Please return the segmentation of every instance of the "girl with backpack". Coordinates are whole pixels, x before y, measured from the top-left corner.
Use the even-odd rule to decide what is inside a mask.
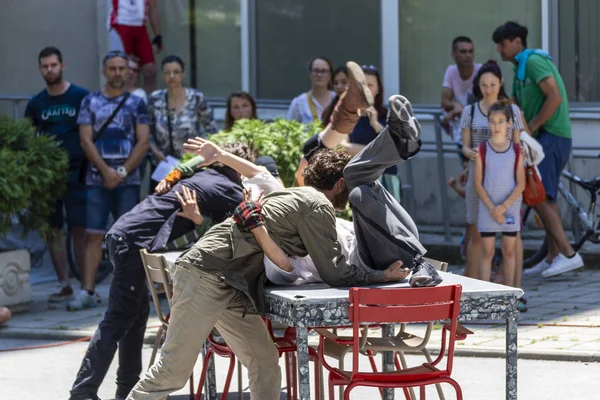
[[[479,145],[478,150],[478,156],[475,161],[474,178],[474,185],[479,198],[479,204],[477,228],[482,238],[482,254],[479,272],[479,279],[489,281],[491,274],[491,265],[495,250],[495,240],[497,232],[502,234],[502,255],[504,271],[504,280],[506,285],[515,286],[517,236],[521,228],[520,212],[522,200],[522,194],[525,188],[525,170],[519,144],[513,142],[507,136],[507,131],[511,124],[511,114],[508,106],[497,103],[488,108],[488,118],[491,135],[489,139]]]
[[[517,105],[512,104],[505,91],[503,85],[502,73],[499,66],[493,59],[481,66],[473,82],[473,95],[479,100],[475,103],[467,106],[463,109],[460,124],[462,130],[463,144],[462,153],[469,162],[468,167],[468,175],[466,187],[466,214],[467,234],[469,245],[467,249],[465,275],[474,278],[478,278],[481,258],[482,244],[481,237],[477,229],[479,201],[479,197],[475,189],[473,177],[474,176],[475,160],[479,157],[478,148],[480,144],[491,138],[491,133],[488,121],[489,108],[496,103],[501,102],[510,105],[508,109],[511,116],[512,124],[508,126],[506,132],[507,138],[515,143],[520,143],[520,131],[525,130],[521,111]],[[517,238],[516,264],[518,269],[516,285],[520,285],[520,280],[522,264],[522,244],[519,234]]]

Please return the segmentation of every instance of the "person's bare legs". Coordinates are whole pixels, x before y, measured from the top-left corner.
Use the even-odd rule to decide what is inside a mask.
[[[64,285],[70,285],[67,269],[67,260],[66,241],[62,229],[56,229],[52,237],[48,239],[47,244],[48,248],[55,272],[59,281]]]
[[[75,259],[79,271],[81,271],[85,261],[87,234],[86,230],[84,226],[76,226],[71,228],[71,235],[73,242],[73,247]]]
[[[465,269],[464,275],[468,277],[477,279],[479,276],[479,272],[481,263],[482,255],[481,249],[482,245],[482,239],[476,225],[467,224],[467,235],[469,243],[468,245],[467,252],[466,268]],[[491,259],[490,264],[491,266]]]
[[[157,75],[156,77],[157,72],[156,63],[149,63],[141,66],[141,71],[143,75],[143,87],[146,93],[149,95],[156,89],[157,83]]]
[[[515,266],[516,260],[516,247],[517,237],[503,236],[502,237],[502,255],[503,259],[504,279],[504,285],[515,287],[515,276],[516,270]],[[484,240],[488,238],[484,238]]]
[[[535,209],[542,221],[549,239],[549,248],[547,260],[551,261],[560,253],[568,257],[572,256],[575,252],[568,239],[562,224],[559,207],[554,201],[547,200],[535,207]]]
[[[479,266],[479,279],[483,281],[490,281],[491,273],[491,266],[492,262],[495,252],[495,236],[487,237],[481,238],[481,248],[482,248]]]
[[[523,267],[523,260],[524,256],[523,251],[523,244],[522,237],[520,231],[519,231],[516,237],[515,250],[515,269],[513,287],[519,288],[521,287],[521,283]]]
[[[82,288],[90,292],[94,292],[97,271],[103,256],[102,251],[102,241],[105,234],[87,233],[87,242],[85,248],[85,261],[83,270],[81,272],[81,280]]]

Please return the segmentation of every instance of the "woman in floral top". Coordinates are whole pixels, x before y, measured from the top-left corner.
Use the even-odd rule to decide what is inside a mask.
[[[188,138],[193,138],[197,136],[204,137],[208,134],[216,132],[216,127],[213,117],[213,111],[207,104],[202,93],[195,89],[183,87],[184,69],[184,63],[178,56],[172,55],[165,58],[162,62],[162,75],[168,89],[158,90],[152,93],[148,100],[148,110],[152,121],[151,130],[153,141],[150,146],[150,150],[159,161],[163,161],[168,154],[179,159],[184,152],[182,143],[186,143]]]

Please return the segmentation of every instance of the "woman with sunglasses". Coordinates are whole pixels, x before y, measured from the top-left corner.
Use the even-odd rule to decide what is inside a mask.
[[[168,154],[179,159],[184,152],[183,145],[189,139],[197,136],[204,137],[208,134],[216,132],[216,126],[214,121],[212,109],[207,105],[202,92],[192,88],[183,87],[184,73],[184,61],[176,55],[171,55],[162,60],[162,75],[167,88],[153,92],[148,101],[148,109],[152,120],[151,129],[153,141],[149,147],[158,161],[163,161]]]
[[[333,69],[331,61],[324,57],[315,57],[309,61],[309,67],[311,82],[311,89],[307,92],[301,94],[294,98],[287,112],[286,119],[291,120],[295,120],[302,123],[309,123],[315,121],[319,121],[324,109],[331,103],[336,94],[332,89],[332,73]]]

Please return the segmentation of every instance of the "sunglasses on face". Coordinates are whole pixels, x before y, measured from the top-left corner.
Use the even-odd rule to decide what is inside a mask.
[[[362,65],[361,68],[364,72],[369,72],[373,73],[378,72],[378,70],[376,66],[372,65]]]

